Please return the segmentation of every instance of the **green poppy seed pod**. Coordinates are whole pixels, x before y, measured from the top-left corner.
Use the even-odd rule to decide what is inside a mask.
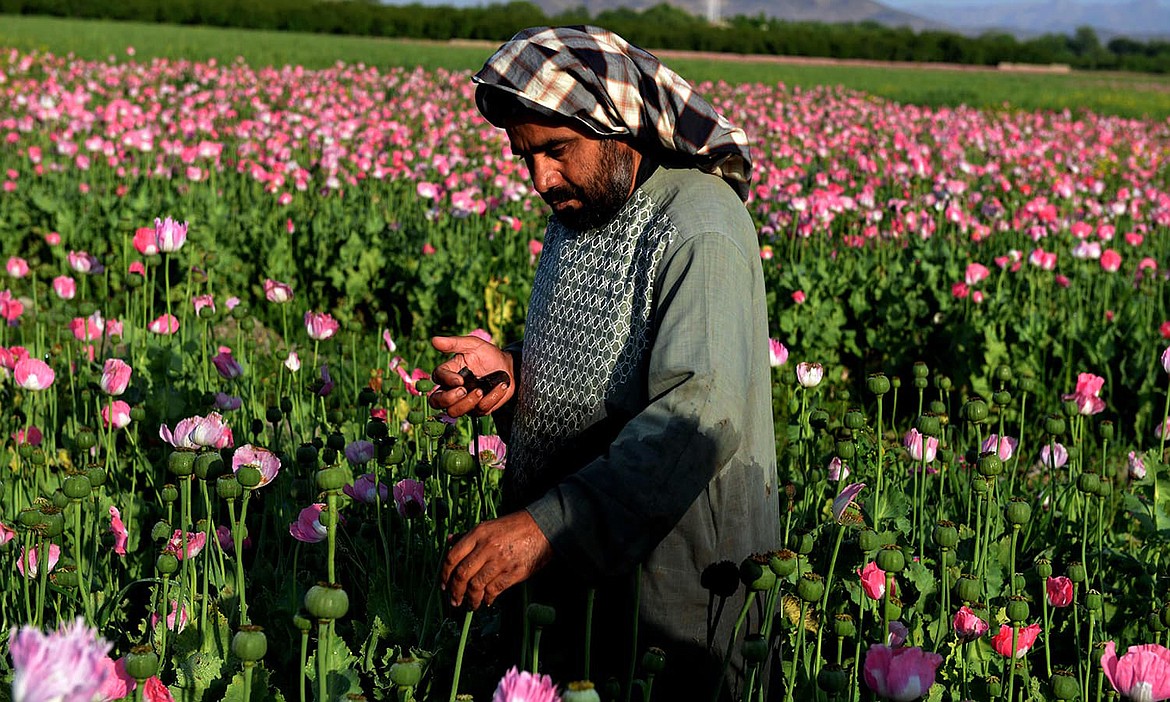
[[[313,617],[319,620],[335,620],[341,618],[348,612],[349,603],[348,594],[337,584],[319,583],[309,589],[304,598],[304,605],[307,612]]]
[[[470,475],[476,469],[474,457],[466,450],[456,446],[448,446],[443,452],[440,457],[440,468],[445,472],[454,477],[462,477]]]
[[[29,458],[30,463],[36,466],[44,466],[46,462],[46,457],[44,451],[41,447],[35,447],[32,452]]]
[[[1050,414],[1046,416],[1044,423],[1044,429],[1046,433],[1053,437],[1058,437],[1064,435],[1066,428],[1066,422],[1063,416],[1056,414]]]
[[[987,419],[988,413],[988,408],[986,403],[982,400],[977,398],[969,401],[963,405],[963,418],[970,423],[982,423]]]
[[[653,675],[659,674],[664,670],[666,663],[666,652],[660,648],[654,647],[649,647],[643,656],[641,661],[642,667],[648,674]]]
[[[949,549],[953,549],[958,545],[959,536],[957,528],[952,522],[946,521],[939,521],[936,525],[932,533],[932,539],[935,544],[941,548]]]
[[[819,602],[824,594],[824,582],[821,576],[812,572],[806,572],[797,580],[796,587],[797,596],[802,600],[808,603]]]
[[[945,392],[952,390],[952,380],[947,376],[941,374],[935,377],[935,387]]]
[[[1010,404],[1012,398],[1010,392],[1004,390],[1000,390],[992,394],[992,402],[998,406],[1004,407]]]
[[[788,548],[800,555],[808,555],[813,549],[815,542],[813,535],[808,532],[800,530],[795,530],[789,534],[789,541]]]
[[[1078,477],[1077,486],[1080,491],[1087,494],[1093,494],[1099,489],[1100,479],[1098,475],[1091,473],[1083,473]]]
[[[954,550],[944,549],[941,554],[941,561],[944,565],[949,566],[954,565],[957,559],[956,553]]]
[[[942,415],[946,414],[946,404],[940,400],[933,400],[928,405],[929,412],[936,415]]]
[[[770,557],[762,554],[753,554],[742,561],[739,568],[740,579],[749,590],[758,592],[769,590],[775,582],[776,576],[769,566]]]
[[[297,447],[295,454],[295,459],[297,464],[304,467],[316,468],[318,459],[318,449],[311,444],[305,443]]]
[[[937,416],[932,414],[923,414],[918,417],[916,424],[918,431],[922,434],[935,437],[939,436],[941,429],[941,425]]]
[[[1017,591],[1022,591],[1026,589],[1027,585],[1027,580],[1024,574],[1020,573],[1015,573],[1013,576],[1013,580],[1014,586]]]
[[[605,693],[604,698],[607,700],[616,700],[622,697],[622,685],[616,678],[610,677],[606,682],[604,688]]]
[[[1058,670],[1053,675],[1050,681],[1052,694],[1056,700],[1073,700],[1079,698],[1081,691],[1081,687],[1079,682],[1071,671]]]
[[[1115,430],[1114,422],[1107,420],[1101,422],[1098,428],[1099,437],[1106,441],[1112,440],[1114,438]]]
[[[846,412],[844,418],[844,425],[851,430],[859,430],[865,428],[865,417],[859,410],[851,410]]]
[[[395,663],[391,665],[389,675],[391,682],[396,686],[402,688],[412,688],[417,686],[421,680],[422,672],[422,665],[420,661],[411,655],[407,654],[398,658]]]
[[[1086,608],[1091,612],[1100,612],[1103,608],[1103,596],[1099,591],[1092,589],[1086,594],[1085,603]]]
[[[254,625],[242,625],[232,639],[231,647],[233,654],[247,665],[262,659],[267,651],[267,640],[262,627]]]
[[[858,545],[861,550],[867,553],[877,550],[881,545],[881,538],[871,527],[866,527],[858,532]]]
[[[205,480],[214,480],[226,470],[221,455],[216,451],[206,451],[198,455],[195,460],[194,467],[194,475],[199,478]]]
[[[553,606],[545,604],[533,602],[528,605],[527,610],[527,615],[532,626],[542,628],[550,626],[556,621],[556,610]]]
[[[279,400],[279,406],[282,411],[287,415],[291,413],[293,409],[293,405],[292,401],[289,397],[285,396]]]
[[[377,401],[377,393],[372,388],[366,387],[360,390],[358,394],[358,403],[363,406],[369,406],[373,404]]]
[[[35,450],[35,447],[29,444],[21,444],[18,449],[17,452],[20,458],[26,460],[30,460]]]
[[[815,409],[809,415],[809,423],[812,428],[819,430],[823,430],[827,427],[830,417],[827,411],[820,409]]]
[[[831,663],[824,666],[817,675],[817,684],[820,689],[828,694],[832,698],[839,696],[848,687],[850,679],[848,671],[838,664]]]
[[[284,419],[284,414],[280,408],[275,406],[267,408],[265,415],[265,420],[271,424],[278,424]]]
[[[346,443],[344,436],[338,432],[333,432],[327,437],[326,446],[336,451],[340,451],[344,450]]]
[[[1035,562],[1035,569],[1038,577],[1045,581],[1052,576],[1053,568],[1050,560],[1045,557],[1038,557]]]
[[[942,463],[948,465],[952,464],[954,457],[954,451],[949,448],[943,448],[938,451],[938,457]]]
[[[126,672],[137,681],[141,683],[158,674],[159,658],[150,646],[135,646],[125,656],[124,663]]]
[[[785,578],[795,572],[798,562],[797,554],[788,549],[783,549],[769,553],[769,567],[775,573],[777,577]]]
[[[1064,416],[1070,418],[1078,416],[1080,412],[1080,408],[1077,402],[1072,399],[1064,401],[1061,406],[1061,410]]]
[[[997,698],[1001,696],[1003,692],[1003,688],[1001,680],[996,676],[987,676],[984,680],[985,691],[989,698]]]
[[[769,646],[768,642],[764,636],[760,634],[749,634],[745,639],[742,645],[742,651],[744,659],[750,664],[759,664],[767,659],[769,651]]]
[[[892,376],[890,379],[892,389],[899,389],[902,384],[900,376]]]
[[[851,441],[854,437],[854,430],[846,426],[842,425],[834,430],[833,435],[836,441]]]
[[[90,495],[91,491],[91,484],[87,476],[83,474],[73,474],[65,478],[62,485],[62,492],[71,500],[81,500]]]
[[[989,479],[982,476],[978,476],[972,480],[972,488],[975,493],[981,495],[986,495],[990,492],[992,483]]]
[[[586,680],[570,682],[567,686],[561,697],[561,702],[601,702],[601,698],[593,683]]]
[[[1096,489],[1093,494],[1101,498],[1108,498],[1112,492],[1112,484],[1110,479],[1105,476],[1101,476]]]
[[[230,313],[232,317],[238,321],[241,321],[248,318],[248,307],[242,303],[232,308]]]
[[[896,620],[901,618],[903,611],[900,599],[893,595],[889,595],[884,600],[884,612],[886,617],[891,620]]]
[[[43,522],[43,516],[39,510],[32,508],[23,508],[18,514],[17,521],[22,527],[31,528],[37,526]]]
[[[844,461],[852,461],[856,454],[856,446],[850,441],[836,441],[834,447],[836,455]]]
[[[1017,624],[1027,620],[1030,615],[1030,608],[1027,599],[1022,596],[1014,596],[1009,599],[1006,608],[1006,613],[1009,621]]]
[[[1170,628],[1170,602],[1166,602],[1162,607],[1160,611],[1160,615],[1163,625]]]
[[[338,491],[345,485],[349,483],[347,472],[343,468],[334,466],[319,470],[316,475],[316,484],[318,488],[323,491]]]
[[[834,634],[839,637],[846,638],[844,637],[853,638],[856,634],[856,625],[855,621],[851,615],[846,613],[834,615]]]
[[[96,436],[90,428],[86,427],[82,427],[74,438],[75,446],[82,451],[87,451],[93,448],[97,442]]]
[[[52,538],[58,537],[64,532],[65,522],[63,515],[59,511],[51,513],[45,515],[41,524],[42,533],[45,537]],[[57,494],[64,498],[62,493]]]
[[[424,435],[430,438],[434,439],[442,437],[447,430],[448,425],[434,417],[432,417],[424,421],[421,428]]]
[[[385,421],[378,420],[372,420],[366,423],[365,433],[367,437],[374,440],[386,438],[388,435],[388,427]]]
[[[239,485],[245,488],[251,489],[257,487],[263,479],[263,475],[257,467],[252,465],[241,465],[237,471],[235,477]]]
[[[219,477],[216,482],[216,490],[217,494],[221,499],[228,500],[235,500],[242,496],[243,487],[237,478],[237,474],[226,474]],[[244,466],[240,469],[247,468],[251,466]]]
[[[415,389],[425,396],[427,394],[437,386],[432,380],[426,378],[422,378],[415,382]]]
[[[174,573],[178,570],[179,564],[178,559],[172,553],[161,553],[156,559],[156,570],[163,575],[170,575]]]
[[[313,627],[313,623],[306,615],[307,613],[298,612],[293,618],[294,627],[301,632],[306,634],[311,631]]]
[[[1017,526],[1021,526],[1029,521],[1031,514],[1031,506],[1024,498],[1012,498],[1005,510],[1005,516],[1008,523]]]
[[[58,510],[63,510],[69,505],[69,498],[58,488],[50,497],[51,505]]]
[[[905,567],[905,557],[900,547],[895,544],[887,544],[878,551],[875,558],[878,568],[888,573],[897,573],[902,571]]]
[[[183,450],[174,450],[168,458],[168,469],[174,476],[181,477],[192,475],[194,471],[195,453],[191,451]]]
[[[922,390],[926,389],[929,385],[929,380],[924,377],[914,377],[912,380],[913,387],[918,390]]]
[[[913,378],[927,378],[929,375],[929,369],[925,362],[920,361],[913,363],[912,371]]]
[[[969,603],[978,602],[982,596],[982,587],[979,580],[968,574],[964,574],[956,583],[956,593],[960,600]]]
[[[876,373],[870,375],[867,379],[867,389],[872,393],[880,396],[886,394],[892,388],[889,379],[882,373]]]
[[[1073,561],[1069,563],[1067,567],[1067,577],[1074,583],[1083,583],[1086,579],[1087,575],[1085,567],[1082,563]]]
[[[86,469],[85,474],[89,481],[92,488],[101,488],[107,481],[108,475],[103,466],[92,465]]]
[[[129,412],[130,419],[136,422],[142,422],[146,417],[146,413],[145,409],[138,407],[132,407]]]
[[[71,566],[63,566],[54,570],[51,576],[53,582],[58,586],[71,589],[79,586],[79,580],[75,568]]]
[[[996,367],[994,373],[995,377],[999,382],[1004,383],[1010,382],[1013,377],[1012,369],[1007,364],[1001,364]]]
[[[1035,394],[1038,388],[1038,382],[1029,369],[1022,372],[1022,373],[1017,385],[1020,391],[1029,394]]]

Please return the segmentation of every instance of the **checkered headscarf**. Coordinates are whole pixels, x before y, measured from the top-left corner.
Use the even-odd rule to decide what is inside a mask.
[[[530,109],[575,119],[600,136],[626,135],[643,144],[665,149],[701,169],[722,177],[746,200],[751,166],[746,133],[730,124],[681,77],[648,52],[633,45],[610,31],[590,26],[577,27],[539,27],[522,30],[496,52],[472,79],[477,83],[476,102],[480,111],[492,125],[502,127],[505,115],[497,90],[512,94]]]

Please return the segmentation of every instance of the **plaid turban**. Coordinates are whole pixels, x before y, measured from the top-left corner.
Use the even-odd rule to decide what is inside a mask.
[[[628,136],[650,148],[664,149],[693,166],[724,178],[746,201],[751,164],[746,133],[730,124],[681,77],[648,52],[633,45],[611,31],[585,25],[581,27],[539,27],[522,30],[500,48],[474,77],[477,108],[491,124],[502,128],[515,99],[506,99],[509,93],[528,109],[575,120],[600,136]]]

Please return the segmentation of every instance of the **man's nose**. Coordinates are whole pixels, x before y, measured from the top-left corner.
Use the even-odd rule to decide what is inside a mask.
[[[533,166],[532,178],[535,190],[542,195],[562,184],[563,180],[557,168],[545,159],[535,159]]]

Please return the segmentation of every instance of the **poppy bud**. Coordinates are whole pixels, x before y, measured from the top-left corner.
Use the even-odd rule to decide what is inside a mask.
[[[878,568],[887,573],[894,573],[901,572],[905,567],[905,557],[900,547],[895,544],[888,544],[880,549],[875,558]]]
[[[298,612],[293,618],[294,627],[303,633],[307,633],[311,630],[313,625],[310,619],[304,615],[307,613]]]
[[[824,594],[824,582],[821,576],[812,572],[805,572],[798,580],[796,586],[796,592],[799,597],[806,602],[811,603],[819,602]]]
[[[890,378],[891,382],[891,387],[894,389],[899,389],[902,384],[901,380],[899,376],[894,376]]]
[[[1112,440],[1114,436],[1114,423],[1108,420],[1104,420],[1098,427],[1098,431],[1101,438],[1106,441]]]
[[[57,586],[68,588],[74,588],[78,587],[79,581],[75,568],[71,566],[63,566],[53,571],[51,575],[52,580]]]

